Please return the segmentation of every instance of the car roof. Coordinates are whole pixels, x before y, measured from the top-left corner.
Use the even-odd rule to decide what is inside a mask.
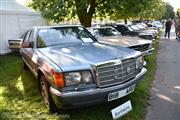
[[[47,28],[51,28],[64,27],[84,27],[81,25],[56,25],[52,26],[37,26],[32,28],[38,29]]]
[[[97,29],[110,28],[114,28],[111,26],[99,26],[97,27],[91,27],[91,29]],[[90,29],[89,27],[88,29]]]

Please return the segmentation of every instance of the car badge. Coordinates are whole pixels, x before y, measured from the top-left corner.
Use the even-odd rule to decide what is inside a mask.
[[[118,78],[118,76],[119,72],[117,68],[114,68],[113,75],[113,77],[116,81]]]

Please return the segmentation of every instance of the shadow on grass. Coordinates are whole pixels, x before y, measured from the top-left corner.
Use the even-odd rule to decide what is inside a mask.
[[[37,81],[32,74],[28,71],[23,70],[22,62],[19,55],[13,54],[7,54],[9,55],[0,56],[0,80],[1,78],[0,87],[0,119],[22,118],[26,118],[25,114],[27,112],[31,113],[29,112],[35,111],[31,108],[37,104],[38,107],[40,102],[41,105],[41,100],[39,96],[40,96],[39,91],[38,93]],[[22,117],[21,114],[24,114]],[[32,103],[35,102],[34,104]],[[38,101],[38,105],[37,103]]]

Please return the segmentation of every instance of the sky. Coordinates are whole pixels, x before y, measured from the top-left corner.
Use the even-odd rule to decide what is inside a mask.
[[[168,2],[174,7],[174,11],[176,11],[178,7],[179,9],[180,7],[180,0],[164,0],[162,1]]]

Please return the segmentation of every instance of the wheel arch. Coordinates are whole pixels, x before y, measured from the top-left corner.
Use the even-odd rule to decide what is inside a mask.
[[[48,79],[47,72],[45,72],[42,68],[38,68],[37,73],[37,77],[39,81],[41,79],[39,78],[43,75],[46,79],[48,83]]]

